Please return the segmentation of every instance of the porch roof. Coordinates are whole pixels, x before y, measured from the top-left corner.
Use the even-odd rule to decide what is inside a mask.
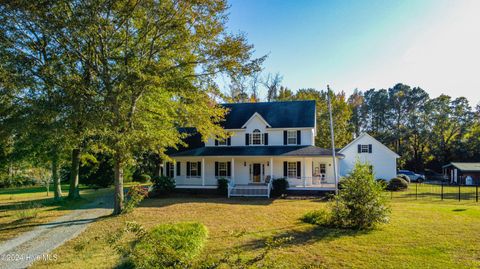
[[[170,155],[173,157],[204,156],[307,156],[311,157],[320,156],[331,156],[332,154],[331,150],[312,146],[220,146],[218,147],[202,147],[185,151],[174,153]],[[336,156],[340,158],[344,158],[344,155],[337,152]]]

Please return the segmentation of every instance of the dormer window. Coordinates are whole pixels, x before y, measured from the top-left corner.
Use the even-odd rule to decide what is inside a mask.
[[[287,144],[290,145],[296,145],[297,143],[297,131],[295,130],[288,130],[287,133]]]
[[[260,130],[256,129],[252,132],[251,140],[251,144],[254,145],[262,145],[263,143],[262,139],[263,137]]]

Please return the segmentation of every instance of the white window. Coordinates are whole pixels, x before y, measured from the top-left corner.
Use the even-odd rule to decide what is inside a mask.
[[[361,153],[369,153],[369,145],[361,145]]]
[[[297,143],[297,131],[295,130],[288,130],[287,133],[287,144],[290,145],[294,144],[295,146]]]
[[[191,162],[190,165],[190,176],[192,177],[196,177],[200,176],[198,172],[198,163],[196,162]]]
[[[297,163],[295,162],[288,162],[287,171],[288,178],[296,178],[297,176]]]
[[[263,143],[263,137],[261,131],[257,129],[255,129],[252,134],[251,137],[251,144],[254,145],[262,145]]]
[[[218,165],[218,176],[221,177],[226,177],[227,175],[227,163],[225,162],[219,162]]]

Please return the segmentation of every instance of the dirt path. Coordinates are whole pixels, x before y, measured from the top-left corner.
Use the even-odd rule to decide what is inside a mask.
[[[107,216],[112,213],[112,194],[95,199],[97,200],[59,218],[52,222],[40,225],[33,230],[0,244],[0,268],[4,269],[23,268],[27,267],[37,260],[55,260],[60,257],[48,254],[53,250],[69,240],[77,236],[87,228],[88,224],[102,217]]]

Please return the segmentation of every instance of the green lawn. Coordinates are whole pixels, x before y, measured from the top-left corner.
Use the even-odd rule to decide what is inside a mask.
[[[81,185],[80,192],[82,199],[70,201],[53,202],[53,191],[47,197],[45,187],[29,187],[5,189],[0,189],[0,241],[4,241],[24,232],[28,231],[41,224],[49,222],[62,215],[66,214],[83,205],[90,202],[99,196],[111,192],[111,188],[101,189],[96,190]],[[63,194],[68,195],[68,185],[62,185]]]
[[[196,221],[205,224],[209,231],[209,238],[205,248],[195,262],[195,267],[207,264],[216,264],[221,268],[475,268],[480,267],[480,253],[478,249],[480,242],[480,205],[471,201],[467,202],[401,199],[393,199],[390,204],[392,209],[391,222],[372,232],[359,232],[320,228],[299,222],[299,218],[306,212],[326,206],[326,203],[318,200],[304,200],[282,199],[273,200],[259,199],[233,199],[191,196],[176,196],[162,199],[147,199],[131,214],[103,219],[93,224],[83,234],[54,251],[59,257],[56,262],[44,262],[35,264],[34,268],[112,268],[121,264],[121,259],[107,242],[107,238],[118,229],[122,228],[125,222],[134,220],[148,228],[160,223],[173,223],[183,221]],[[272,238],[287,238],[287,242],[271,247],[267,247]]]

